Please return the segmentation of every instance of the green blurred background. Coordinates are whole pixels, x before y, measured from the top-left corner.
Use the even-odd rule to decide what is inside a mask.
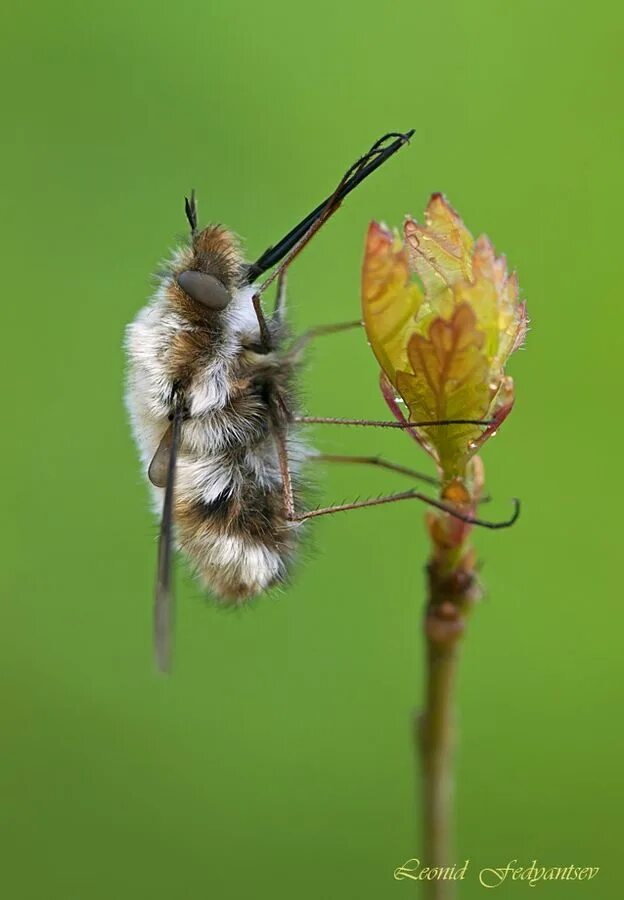
[[[417,884],[393,881],[393,868],[421,852],[415,817],[410,721],[421,692],[422,653],[418,633],[426,543],[421,507],[387,507],[315,522],[313,543],[289,590],[234,614],[216,610],[180,567],[176,675],[164,681],[153,670],[149,633],[156,530],[123,408],[123,331],[150,291],[150,273],[185,228],[181,199],[195,185],[202,219],[231,224],[255,256],[328,193],[347,165],[385,130],[418,129],[412,144],[356,192],[296,265],[289,282],[294,327],[357,317],[363,236],[372,216],[399,224],[406,211],[419,216],[431,191],[443,190],[475,233],[486,231],[518,271],[533,323],[527,348],[512,361],[518,396],[516,411],[485,453],[488,482],[502,516],[512,494],[523,498],[524,514],[514,531],[475,535],[489,594],[471,622],[461,667],[457,860],[472,859],[462,899],[482,896],[475,869],[518,861],[603,867],[592,884],[551,884],[548,896],[620,897],[622,633],[619,484],[622,449],[621,400],[622,5],[558,0],[316,3],[50,3],[38,1],[2,12],[0,70],[3,93],[2,190],[4,419],[1,712],[1,893],[16,900],[102,900],[151,897],[384,898],[419,896]],[[347,333],[318,343],[304,381],[308,411],[315,414],[383,417],[374,361],[361,335]],[[416,467],[427,463],[406,436],[316,429],[313,441],[326,451],[378,452]],[[321,497],[327,501],[403,488],[399,475],[328,470]],[[501,897],[528,893],[524,884],[502,887]]]

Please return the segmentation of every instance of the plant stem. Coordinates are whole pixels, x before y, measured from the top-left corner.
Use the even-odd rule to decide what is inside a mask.
[[[445,868],[454,865],[452,841],[453,819],[453,762],[455,739],[455,687],[460,645],[469,612],[480,597],[480,587],[474,571],[474,554],[467,544],[468,530],[449,523],[454,532],[448,531],[448,519],[432,518],[430,530],[433,541],[433,553],[428,566],[428,601],[423,623],[426,658],[425,706],[420,717],[416,743],[419,751],[422,777],[422,810],[423,866]],[[455,895],[455,880],[441,878],[423,882],[424,895],[430,900],[451,900]]]
[[[426,689],[425,707],[420,719],[418,739],[421,760],[423,801],[423,853],[424,865],[431,867],[443,867],[452,865],[453,760],[454,732],[454,687],[458,656],[458,645],[456,641],[444,645],[427,638]],[[426,896],[433,900],[450,900],[454,894],[454,882],[449,880],[423,881]]]

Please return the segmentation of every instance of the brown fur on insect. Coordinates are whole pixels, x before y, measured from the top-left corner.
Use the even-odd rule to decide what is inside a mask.
[[[244,283],[245,265],[235,236],[222,226],[211,226],[194,234],[190,246],[178,252],[162,272],[156,296],[128,330],[128,347],[131,360],[128,399],[136,435],[145,461],[150,462],[169,426],[172,397],[176,392],[184,398],[184,411],[178,455],[174,512],[178,542],[210,590],[225,602],[239,602],[285,579],[297,542],[297,527],[285,518],[282,479],[272,426],[279,409],[294,410],[293,377],[297,362],[282,350],[287,336],[281,315],[268,320],[271,348],[264,348],[252,302],[253,290]],[[215,276],[232,298],[224,310],[208,309],[181,288],[177,278],[189,271]],[[289,435],[285,448],[296,489],[301,452]],[[162,501],[162,487],[154,487],[157,503]]]

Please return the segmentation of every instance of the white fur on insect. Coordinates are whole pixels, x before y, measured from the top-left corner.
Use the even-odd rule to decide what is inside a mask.
[[[176,467],[174,515],[178,543],[208,588],[223,600],[240,602],[284,580],[296,549],[298,525],[287,521],[283,505],[283,485],[275,439],[270,426],[265,392],[276,391],[290,398],[289,382],[294,364],[280,353],[284,325],[275,321],[272,331],[274,349],[270,352],[256,352],[262,338],[252,301],[254,289],[242,282],[244,267],[233,234],[216,225],[195,235],[191,247],[177,251],[165,268],[154,296],[128,328],[126,343],[129,361],[127,400],[134,433],[146,471],[169,425],[174,387],[183,384],[185,412]],[[176,278],[188,269],[215,274],[231,293],[231,302],[221,311],[206,310],[181,289]],[[289,428],[286,445],[289,467],[295,488],[304,450]],[[161,512],[164,490],[152,485],[156,511]]]

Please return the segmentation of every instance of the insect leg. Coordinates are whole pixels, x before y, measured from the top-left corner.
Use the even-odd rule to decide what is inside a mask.
[[[357,464],[370,465],[374,466],[402,474],[408,477],[439,487],[440,483],[438,479],[433,476],[419,472],[410,468],[384,459],[378,456],[341,455],[333,454],[318,453],[309,456],[308,459],[313,461]]]
[[[173,508],[177,453],[179,446],[183,413],[183,397],[178,393],[175,398],[174,412],[172,421],[164,499],[162,511],[158,550],[157,575],[154,599],[153,621],[154,635],[154,649],[157,666],[161,672],[169,672],[171,657],[171,637],[173,616],[172,565],[173,522]]]
[[[288,460],[286,438],[285,426],[279,421],[277,416],[273,416],[273,431],[276,447],[280,472],[282,480],[282,487],[284,512],[286,519],[290,521],[295,520],[295,511],[294,496],[291,477]]]
[[[285,271],[279,273],[277,281],[276,299],[272,316],[278,323],[283,321],[286,309],[286,291],[287,275]]]
[[[253,295],[252,301],[255,314],[258,322],[261,342],[264,352],[269,353],[272,348],[272,341],[270,332],[267,321],[262,308],[261,298],[259,292]]]
[[[294,342],[289,349],[286,356],[287,360],[297,359],[301,353],[310,342],[318,337],[350,330],[355,328],[362,327],[362,323],[359,319],[351,321],[318,326],[310,329],[299,336]]]
[[[491,425],[491,420],[461,419],[449,419],[411,422],[407,421],[403,422],[394,421],[359,419],[353,419],[329,417],[301,416],[294,416],[293,421],[299,424],[326,424],[350,426],[379,427],[405,429],[421,427],[427,427],[457,425],[474,425],[487,426]]]
[[[252,301],[259,327],[262,346],[266,353],[271,351],[273,343],[265,314],[262,305],[260,293],[258,292],[253,296]],[[286,306],[286,271],[281,271],[278,277],[276,300],[271,319],[279,323],[283,322]]]
[[[315,453],[307,456],[307,461],[346,463],[370,465],[402,474],[410,478],[417,479],[436,487],[440,487],[440,481],[434,476],[419,472],[410,468],[384,459],[378,456],[367,456]],[[490,495],[478,498],[478,504],[490,503],[491,499]]]
[[[448,514],[466,523],[492,529],[498,529],[510,527],[515,523],[520,513],[520,500],[513,498],[514,509],[512,514],[507,520],[493,521],[482,519],[460,511],[456,508],[446,503],[427,496],[415,490],[409,491],[351,503],[336,505],[309,511],[293,517],[292,522],[302,522],[308,519],[340,512],[398,502],[405,500],[417,499]]]

